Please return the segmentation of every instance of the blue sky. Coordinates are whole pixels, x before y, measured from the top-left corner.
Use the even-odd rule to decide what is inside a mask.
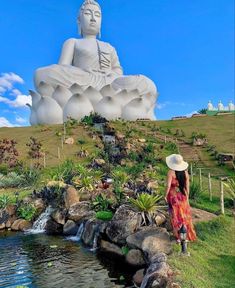
[[[220,99],[225,104],[234,99],[234,0],[228,0],[134,0],[99,0],[103,13],[102,40],[111,43],[117,50],[125,74],[143,74],[151,78],[156,84],[160,93],[156,113],[157,119],[169,119],[173,116],[186,115],[206,106],[209,99],[216,105]],[[23,125],[28,125],[29,109],[23,105],[29,100],[28,89],[33,89],[33,74],[35,69],[44,66],[57,63],[63,42],[67,39],[73,37],[78,37],[76,22],[77,12],[83,0],[0,0],[1,4],[0,15],[1,38],[0,53],[0,126]]]

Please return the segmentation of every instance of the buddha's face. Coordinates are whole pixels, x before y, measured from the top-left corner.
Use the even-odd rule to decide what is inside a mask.
[[[99,8],[95,5],[91,4],[87,4],[86,6],[85,4],[84,10],[82,10],[78,21],[81,28],[81,31],[83,36],[90,35],[95,35],[99,34],[101,26],[101,12]]]

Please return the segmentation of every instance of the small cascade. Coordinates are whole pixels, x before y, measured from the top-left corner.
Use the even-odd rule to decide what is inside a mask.
[[[98,244],[99,232],[95,232],[95,235],[94,236],[92,248],[91,247],[90,251],[96,251],[98,247]]]
[[[70,240],[78,242],[81,240],[82,235],[84,231],[84,227],[85,227],[84,223],[81,223],[78,229],[76,236],[74,236],[66,237],[67,240]]]
[[[47,221],[48,221],[53,210],[51,207],[52,206],[48,206],[45,211],[39,217],[34,223],[32,229],[31,229],[26,232],[36,234],[45,232],[45,228]]]

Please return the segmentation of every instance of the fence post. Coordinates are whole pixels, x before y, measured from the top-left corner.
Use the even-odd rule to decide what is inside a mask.
[[[61,147],[63,150],[64,140],[63,135],[61,138]]]
[[[167,139],[165,135],[164,139],[165,145],[167,143]]]
[[[44,151],[43,158],[43,165],[45,169],[46,166],[46,153]]]
[[[223,182],[221,179],[220,186],[220,193],[221,191],[220,200],[221,209],[221,213],[223,216],[225,212],[224,209],[224,191],[223,187],[224,189]]]
[[[193,172],[193,166],[191,162],[190,169],[191,179],[192,183],[194,179]]]
[[[211,179],[211,175],[209,172],[208,177],[208,185],[209,191],[210,201],[212,201],[212,186]]]
[[[202,170],[203,169],[199,168],[199,180],[200,186],[200,190],[202,190]]]
[[[58,156],[59,160],[61,157],[60,152],[60,148],[58,146]]]
[[[66,135],[66,123],[64,121],[64,135],[63,136],[65,141]]]

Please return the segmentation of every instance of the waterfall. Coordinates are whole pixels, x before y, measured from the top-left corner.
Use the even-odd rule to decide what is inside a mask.
[[[81,239],[82,235],[84,231],[84,226],[85,226],[83,222],[82,222],[79,227],[77,232],[76,236],[72,236],[66,237],[67,240],[78,241],[78,243]]]
[[[42,233],[45,231],[45,227],[47,222],[48,221],[53,210],[51,207],[52,206],[48,206],[45,211],[45,212],[42,213],[34,223],[32,229],[27,230],[27,233],[31,233],[35,234]]]
[[[90,251],[96,251],[98,247],[98,244],[99,232],[95,232],[95,235],[94,236],[92,248],[91,247]]]

